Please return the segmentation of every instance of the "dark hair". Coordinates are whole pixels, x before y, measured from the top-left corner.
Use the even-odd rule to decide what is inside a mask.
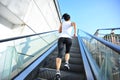
[[[63,20],[68,21],[70,19],[70,15],[66,13],[64,15],[63,13],[62,19],[65,19]]]

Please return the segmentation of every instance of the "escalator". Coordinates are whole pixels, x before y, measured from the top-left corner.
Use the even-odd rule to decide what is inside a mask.
[[[69,63],[70,63],[70,70],[68,71],[65,70],[63,66],[64,66],[65,61],[64,56],[62,60],[61,71],[61,80],[86,80],[85,71],[84,72],[84,67],[82,59],[80,52],[79,43],[78,45],[78,40],[79,39],[75,38],[74,37],[73,42],[70,53],[71,55]],[[35,78],[33,79],[36,80],[54,80],[56,71],[55,66],[55,61],[58,51],[57,52],[57,47],[56,47],[53,52],[44,59],[40,64],[38,69],[40,70],[37,70],[37,74]]]
[[[54,80],[56,72],[55,61],[58,52],[57,48],[57,44],[56,42],[58,37],[56,31],[50,31],[52,32],[33,34],[34,35],[29,35],[18,37],[2,40],[0,40],[1,44],[1,46],[6,43],[7,43],[6,47],[8,48],[4,51],[0,53],[2,57],[0,62],[2,63],[0,67],[1,67],[2,72],[0,74],[0,80]],[[119,75],[120,75],[120,50],[120,46],[115,45],[104,40],[100,39],[85,32],[82,33],[85,33],[87,36],[83,37],[85,36],[78,34],[78,37],[74,38],[73,37],[73,42],[70,53],[71,54],[70,61],[70,70],[68,71],[64,70],[64,68],[63,68],[65,61],[63,56],[61,70],[61,80],[118,80],[120,79]],[[20,49],[21,51],[26,48],[26,43],[29,48],[29,52],[25,53],[27,54],[20,53]],[[14,44],[14,46],[10,43],[13,42]],[[83,32],[81,30],[80,34],[81,33]],[[42,36],[42,38],[39,37]],[[40,44],[42,45],[37,45]],[[25,59],[20,59],[23,58]],[[29,46],[28,44],[29,42]],[[9,48],[8,46],[9,44]]]

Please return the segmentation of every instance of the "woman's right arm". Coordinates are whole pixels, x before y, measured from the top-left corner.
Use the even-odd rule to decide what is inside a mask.
[[[62,31],[62,23],[60,23],[59,32],[60,34]]]

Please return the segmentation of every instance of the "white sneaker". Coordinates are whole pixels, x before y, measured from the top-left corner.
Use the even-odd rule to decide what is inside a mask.
[[[56,74],[56,78],[60,78],[61,75],[59,70],[58,72],[57,70]]]
[[[65,63],[64,68],[68,70],[70,69],[69,64],[67,63]]]

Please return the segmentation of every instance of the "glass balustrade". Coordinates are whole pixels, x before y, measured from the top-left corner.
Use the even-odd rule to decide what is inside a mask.
[[[0,80],[10,80],[10,79],[18,74],[29,65],[36,59],[40,56],[56,42],[58,37],[58,32],[56,31],[54,32],[52,32],[39,35],[23,38],[10,41],[0,43],[0,60],[1,58],[0,63]]]
[[[99,78],[98,80],[104,79],[105,80],[120,80],[120,54],[116,52],[110,48],[106,46],[100,42],[93,38],[88,35],[84,34],[86,33],[80,32],[79,32],[84,43],[90,54],[95,61],[95,63],[93,63],[99,67]]]

